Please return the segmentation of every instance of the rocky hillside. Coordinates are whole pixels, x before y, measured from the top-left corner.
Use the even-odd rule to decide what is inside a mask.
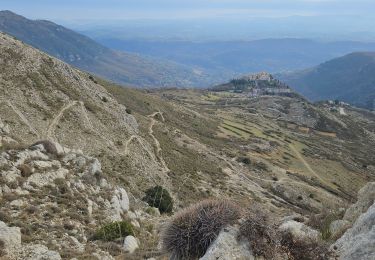
[[[375,53],[363,53],[353,53],[324,63],[314,68],[304,71],[282,75],[281,78],[297,91],[313,101],[322,100],[338,100],[346,102],[356,106],[374,110],[375,90]]]
[[[336,220],[350,221],[342,214],[357,198],[358,191],[374,178],[374,113],[341,104],[322,103],[314,105],[301,98],[267,95],[250,97],[245,94],[222,91],[165,89],[144,91],[120,87],[82,72],[7,35],[1,33],[0,38],[0,215],[0,256],[15,259],[167,259],[172,255],[203,257],[211,244],[218,236],[230,237],[233,247],[229,253],[235,256],[238,231],[244,238],[241,248],[254,250],[246,256],[268,256],[267,246],[256,247],[261,234],[273,234],[276,225],[291,220],[301,222],[315,229],[312,233],[320,243],[307,245],[326,254],[325,249],[338,240],[327,227]],[[256,225],[264,223],[252,217],[254,212],[266,212],[272,228],[264,232]],[[289,249],[278,253],[283,256],[290,254],[296,255],[294,241],[287,237],[281,243]],[[190,235],[194,235],[204,245],[190,247]],[[169,240],[177,231],[184,235],[175,249],[176,240]],[[268,236],[266,245],[280,245],[281,241],[272,239]],[[204,224],[204,228],[186,228],[195,223]],[[288,228],[307,228],[293,222]]]
[[[92,39],[49,21],[39,20],[30,20],[9,11],[0,11],[0,31],[7,33],[53,56],[81,69],[122,84],[153,87],[168,86],[203,86],[207,83],[203,72],[197,72],[190,67],[177,64],[177,63],[164,60],[153,59],[134,54],[116,51],[107,48],[99,44]]]

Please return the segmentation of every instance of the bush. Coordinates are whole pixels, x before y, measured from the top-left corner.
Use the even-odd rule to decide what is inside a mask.
[[[156,186],[152,188],[151,188],[146,191],[146,196],[142,199],[146,202],[152,207],[158,208],[161,214],[162,213],[171,213],[173,209],[173,200],[168,191],[161,186]]]
[[[289,259],[296,260],[322,260],[329,259],[329,245],[326,243],[320,243],[317,241],[309,239],[305,240],[295,238],[291,233],[285,232],[281,235],[281,239],[280,244],[283,246],[289,257]]]
[[[270,224],[269,220],[266,213],[257,206],[255,206],[255,210],[249,211],[245,219],[241,224],[240,229],[240,237],[245,239],[250,242],[250,246],[255,256],[262,256],[266,259],[274,259],[276,254],[280,253],[280,248],[278,236],[275,225]]]
[[[20,169],[21,175],[21,176],[27,178],[31,176],[33,172],[33,170],[29,165],[25,164],[22,164],[18,166],[19,171]]]
[[[173,259],[193,259],[203,256],[210,245],[216,238],[222,229],[226,226],[235,223],[241,216],[241,210],[237,205],[229,201],[223,200],[204,200],[204,201],[189,207],[175,215],[171,222],[167,224],[162,233],[162,243],[163,249],[171,254]]]
[[[95,233],[93,237],[94,240],[99,240],[112,241],[119,238],[123,238],[129,235],[134,235],[133,227],[130,222],[124,221],[120,221],[118,222],[114,222],[107,224],[103,226],[98,230]]]
[[[238,157],[238,162],[244,163],[244,164],[248,165],[252,162],[251,161],[248,157],[240,157],[239,159]]]
[[[301,260],[318,260],[329,259],[328,250],[329,246],[328,243],[318,240],[303,238],[304,239],[293,236],[289,231],[280,231],[277,226],[269,221],[268,216],[269,214],[256,205],[255,208],[249,211],[245,219],[241,224],[240,231],[240,238],[246,238],[255,256],[267,259],[280,259]]]

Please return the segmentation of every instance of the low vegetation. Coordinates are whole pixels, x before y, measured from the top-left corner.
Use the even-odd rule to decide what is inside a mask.
[[[212,241],[214,241],[224,226],[233,224],[241,217],[241,209],[235,204],[226,200],[205,200],[192,206],[176,214],[169,224],[165,228],[162,235],[162,244],[165,251],[171,253],[173,259],[194,259],[203,256],[210,245]]]
[[[259,207],[255,206],[254,209],[248,211],[246,215],[245,220],[241,223],[239,239],[243,238],[248,241],[254,255],[258,257],[263,257],[266,259],[277,259],[278,256],[282,256],[286,259],[297,260],[322,260],[327,259],[329,244],[322,240],[318,240],[307,238],[297,237],[287,231],[280,231],[275,223],[272,223],[268,217],[269,213],[266,212]]]
[[[173,200],[168,191],[161,186],[156,186],[152,188],[151,188],[146,191],[146,196],[142,199],[146,202],[152,207],[158,208],[161,214],[162,213],[171,213],[173,209]]]
[[[98,240],[111,241],[115,240],[119,238],[123,238],[129,235],[134,235],[134,230],[132,224],[126,221],[120,221],[118,222],[114,222],[103,225],[101,228],[96,231],[93,237],[93,240]]]

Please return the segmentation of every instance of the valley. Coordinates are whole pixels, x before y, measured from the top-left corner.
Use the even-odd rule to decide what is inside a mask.
[[[297,219],[306,219],[305,223],[326,213],[335,220],[341,220],[344,211],[361,198],[357,193],[374,180],[375,113],[343,103],[327,102],[312,103],[269,74],[263,73],[250,76],[207,89],[171,88],[136,89],[118,85],[77,69],[2,32],[0,36],[0,87],[1,93],[0,114],[0,206],[0,239],[3,243],[0,253],[20,260],[29,255],[46,255],[48,259],[150,259],[168,259],[170,254],[159,246],[165,225],[175,218],[173,214],[205,199],[229,200],[250,211],[260,207],[269,213],[271,220],[275,222],[293,215]],[[328,228],[319,222],[316,233],[327,243],[334,244],[336,237],[324,234]],[[162,201],[166,196],[171,202],[163,208]],[[151,192],[155,192],[152,201],[146,199]]]

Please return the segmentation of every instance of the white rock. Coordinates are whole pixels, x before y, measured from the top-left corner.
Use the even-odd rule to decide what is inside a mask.
[[[19,170],[15,168],[13,168],[8,171],[3,171],[2,174],[3,177],[6,182],[9,183],[13,182],[17,180],[17,178],[21,176],[21,174]]]
[[[29,148],[32,150],[39,150],[41,152],[45,153],[46,152],[45,147],[41,144],[37,144],[39,145],[35,145]]]
[[[64,168],[61,168],[56,171],[54,171],[43,173],[36,173],[30,176],[25,183],[26,185],[30,185],[32,183],[39,187],[42,187],[46,185],[51,184],[53,183],[55,179],[65,178],[65,177],[69,172],[68,170]]]
[[[65,154],[64,146],[63,148],[59,143],[55,142],[52,142],[52,143],[54,146],[56,150],[56,155],[57,155],[61,156]]]
[[[210,246],[203,257],[199,260],[230,260],[228,259],[235,260],[251,260],[255,259],[248,245],[249,243],[245,241],[238,241],[237,239],[239,232],[238,227],[227,227],[221,231],[217,238]]]
[[[101,165],[98,159],[95,158],[91,164],[90,163],[89,169],[89,173],[93,175],[99,173],[101,173],[102,172],[101,167]]]
[[[371,207],[356,220],[352,228],[348,229],[343,236],[339,239],[331,246],[331,250],[335,252],[338,256],[340,260],[371,260],[375,259],[375,202]]]
[[[114,221],[122,220],[121,214],[126,213],[129,209],[129,200],[128,196],[126,192],[123,188],[119,188],[115,190],[115,194],[113,196],[111,200],[111,210],[112,212],[110,218]]]
[[[133,236],[127,236],[124,241],[123,247],[124,251],[133,254],[135,250],[139,248],[138,242],[136,238]]]
[[[137,219],[137,217],[135,213],[131,211],[129,211],[128,210],[127,215],[129,218],[129,219],[134,220],[132,219]]]
[[[12,192],[10,188],[6,185],[3,185],[2,190],[3,194],[11,193]]]
[[[93,208],[93,201],[92,201],[89,199],[87,199],[88,206],[87,211],[88,209],[88,215],[91,219],[92,216]]]
[[[319,232],[309,227],[302,223],[293,220],[289,220],[281,225],[279,228],[282,231],[290,233],[294,238],[315,240],[319,240],[320,236]]]
[[[21,245],[21,233],[20,228],[16,227],[8,227],[4,222],[0,221],[0,240],[4,242],[4,251],[9,254],[11,254],[16,251]]]
[[[140,228],[140,225],[138,221],[136,220],[131,220],[131,224],[135,227]]]
[[[25,246],[23,246],[21,250],[19,250],[17,259],[30,260],[60,260],[61,258],[60,254],[58,252],[49,250],[46,246],[38,244],[29,244]]]
[[[36,168],[39,169],[43,170],[44,169],[52,168],[52,162],[48,161],[33,161],[31,165]]]
[[[100,181],[99,185],[101,188],[105,188],[108,187],[108,183],[106,179],[102,178]]]
[[[25,201],[21,199],[16,199],[18,200],[12,200],[14,201],[10,202],[10,206],[19,208],[23,207],[26,203]]]
[[[23,164],[27,160],[49,160],[49,157],[45,154],[41,152],[38,150],[26,150],[19,152],[17,155],[18,160],[16,161],[14,165],[17,166]]]
[[[358,192],[358,198],[357,202],[347,209],[347,210],[342,220],[346,220],[352,223],[363,213],[366,212],[369,207],[374,203],[375,197],[375,182],[371,182],[367,184]]]

